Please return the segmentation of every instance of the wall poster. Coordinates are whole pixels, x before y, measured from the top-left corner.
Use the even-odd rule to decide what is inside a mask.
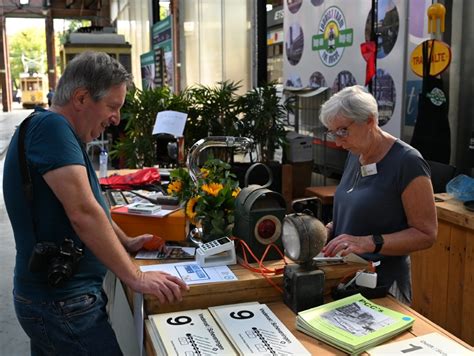
[[[150,51],[140,55],[141,74],[142,86],[142,90],[152,90],[155,86],[155,55],[154,51]]]
[[[173,57],[172,22],[172,17],[170,16],[154,24],[152,28],[152,50],[155,51],[155,72],[163,67],[163,72],[161,78],[159,75],[155,75],[155,85],[158,86],[166,85],[170,87],[171,91],[173,91],[174,81],[174,64]]]
[[[329,87],[332,93],[354,84],[365,85],[366,63],[361,52],[361,45],[370,39],[372,1],[322,0],[303,1],[299,0],[285,0],[284,5],[285,14],[284,21],[285,49],[284,60],[284,86],[288,88],[310,88]],[[378,20],[376,25],[378,33],[376,83],[373,88],[379,107],[379,125],[398,138],[401,134],[404,94],[404,77],[406,61],[400,59],[404,57],[407,42],[405,25],[408,3],[402,0],[378,0]]]

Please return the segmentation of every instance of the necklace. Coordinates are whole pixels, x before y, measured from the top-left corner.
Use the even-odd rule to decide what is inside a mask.
[[[360,179],[361,174],[360,172],[360,168],[356,170],[355,178],[354,176],[352,187],[345,192],[347,193],[351,193],[356,187]]]

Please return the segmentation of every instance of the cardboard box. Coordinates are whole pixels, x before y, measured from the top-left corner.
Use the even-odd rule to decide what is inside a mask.
[[[290,162],[305,162],[312,161],[313,159],[312,137],[299,134],[299,133],[292,131],[287,134],[286,137],[288,141],[288,147],[286,151],[286,159]]]
[[[112,218],[117,224],[130,237],[148,233],[157,235],[168,241],[181,241],[186,240],[188,231],[188,223],[183,209],[180,209],[164,217],[158,217],[143,215],[135,215],[111,211]]]

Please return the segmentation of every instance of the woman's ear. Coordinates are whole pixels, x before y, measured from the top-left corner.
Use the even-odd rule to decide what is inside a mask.
[[[378,126],[378,119],[374,116],[369,116],[368,121],[367,119],[367,124],[372,128]]]

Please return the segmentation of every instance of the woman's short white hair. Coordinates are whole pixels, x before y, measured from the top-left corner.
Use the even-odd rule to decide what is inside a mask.
[[[326,128],[332,120],[338,117],[343,117],[358,122],[366,122],[370,117],[374,117],[378,121],[378,108],[376,99],[362,86],[358,85],[354,85],[343,89],[335,94],[322,105],[320,113],[320,120]]]

